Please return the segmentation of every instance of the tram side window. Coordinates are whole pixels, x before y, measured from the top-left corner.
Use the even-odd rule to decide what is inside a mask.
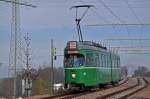
[[[66,67],[76,67],[83,66],[85,61],[84,58],[84,56],[82,55],[66,55],[64,61],[65,68]]]
[[[114,68],[116,68],[116,57],[114,55]]]
[[[115,57],[115,65],[116,69],[118,67],[118,63],[116,55]]]
[[[103,56],[103,66],[106,67],[106,59],[104,53]]]
[[[121,64],[120,63],[120,56],[118,60],[119,66],[119,68]]]
[[[109,60],[110,68],[112,64],[111,63],[111,53],[109,56]]]
[[[104,66],[102,64],[102,54],[99,54],[99,63],[100,67]]]
[[[115,57],[113,57],[113,68],[115,68]]]
[[[104,53],[103,55],[103,65],[105,68],[106,64],[106,60],[105,62],[106,59]]]
[[[95,58],[95,65],[98,66],[99,66],[100,62],[99,64],[99,54],[96,53]]]
[[[118,68],[118,58],[116,56],[116,68]]]
[[[107,65],[108,68],[109,66],[109,59],[108,54],[106,55],[107,61],[106,59]]]
[[[107,64],[109,68],[110,66],[110,58],[108,53],[107,60]]]
[[[115,60],[116,58],[116,68],[118,68],[118,58],[116,56]]]
[[[115,63],[114,62],[114,57],[112,56],[111,60],[112,58],[112,67],[114,68]]]
[[[107,57],[107,54],[105,54],[105,67],[108,67],[107,59],[108,61]]]
[[[117,57],[115,55],[115,68],[117,68]]]
[[[118,56],[117,58],[117,66],[119,69],[120,64],[119,61],[120,61]]]
[[[86,65],[90,67],[91,66],[95,66],[95,62],[93,53],[87,53],[86,56]]]
[[[105,53],[104,58],[104,62],[105,62],[104,66],[107,67],[107,55]]]
[[[102,68],[104,65],[103,62],[104,64],[103,55],[104,54],[101,54],[101,64]]]
[[[106,55],[102,54],[102,66],[105,67],[105,56]]]

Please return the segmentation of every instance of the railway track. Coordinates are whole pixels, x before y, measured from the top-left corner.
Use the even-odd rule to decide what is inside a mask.
[[[146,87],[136,93],[128,97],[127,99],[150,99],[150,78],[145,78],[146,80],[147,85],[145,86]]]
[[[38,98],[39,99],[125,99],[129,98],[129,97],[145,88],[147,88],[149,84],[147,80],[144,78],[132,78],[124,80],[123,80],[117,85],[119,86],[106,86],[105,88],[97,89],[89,91],[84,91],[71,94],[73,93],[66,93],[59,95],[54,96],[50,96]],[[31,98],[34,99],[38,99],[36,98]]]
[[[147,87],[148,85],[148,81],[146,79],[142,78],[143,79],[138,79],[138,83],[134,86],[120,91],[110,94],[107,95],[102,97],[96,98],[99,99],[125,99],[137,92]]]
[[[109,96],[107,95],[110,95],[119,91],[125,90],[125,89],[136,86],[137,85],[139,80],[136,78],[132,78],[130,79],[125,83],[122,84],[118,86],[103,90],[91,93],[87,94],[88,95],[84,95],[77,97],[73,98],[75,99],[105,99]]]
[[[118,83],[118,84],[114,86],[110,85],[108,85],[99,89],[100,88],[94,88],[91,90],[89,90],[77,92],[72,93],[68,92],[64,92],[61,94],[60,94],[53,96],[45,95],[39,96],[35,96],[23,98],[24,99],[69,99],[78,97],[88,95],[88,94],[97,92],[109,89],[121,86],[122,85],[128,83],[131,78],[127,78],[122,80]]]
[[[144,78],[137,78],[137,81],[133,83],[131,80],[129,83],[127,83],[124,85],[119,86],[115,88],[105,89],[107,90],[96,92],[97,93],[92,93],[85,96],[82,96],[74,98],[75,99],[125,99],[137,92],[147,87],[148,85],[147,79],[146,81]]]
[[[116,87],[120,86],[125,83],[128,82],[129,78],[125,78],[127,79],[123,79],[123,80],[119,82],[119,84],[115,86],[110,86],[110,85],[103,87],[105,88],[99,88],[101,89],[97,88],[90,90],[82,91],[78,92],[71,94],[73,93],[66,93],[59,95],[47,97],[41,98],[42,99],[69,99],[77,97],[84,95],[88,95],[90,93],[101,91],[107,89]]]

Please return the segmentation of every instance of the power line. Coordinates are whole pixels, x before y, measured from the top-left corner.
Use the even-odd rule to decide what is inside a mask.
[[[95,16],[96,15],[104,21],[104,22],[109,23],[111,23],[103,17],[96,11],[92,9],[91,9],[94,14],[95,12]]]
[[[122,20],[121,19],[121,18],[114,13],[103,1],[104,0],[98,0],[110,13],[117,19],[121,22],[119,23],[126,23]],[[129,36],[130,33],[128,27],[126,27],[126,29]]]
[[[98,12],[93,9],[91,9],[93,13],[95,13],[98,17],[98,19],[99,17],[101,21],[101,18],[104,22],[109,23],[110,23],[107,19],[101,16]],[[116,26],[111,25],[115,32],[116,31],[117,32],[116,28],[114,27]],[[82,3],[85,4],[82,0],[78,0]],[[95,6],[94,8],[96,8]]]
[[[144,38],[139,38],[141,37],[137,38],[134,38],[136,37],[132,38],[131,37],[129,38],[121,37],[123,38],[119,37],[117,38],[104,39],[107,41],[120,41],[133,40],[150,40],[150,38],[146,37]]]
[[[98,18],[101,18],[104,22],[109,23],[111,23],[107,20],[105,19],[107,18],[102,17],[98,12],[93,9],[91,9],[93,13],[96,13],[94,14],[98,16]],[[79,1],[83,3],[85,3],[81,0]],[[97,8],[95,7],[94,7],[95,9]]]
[[[140,26],[138,25],[143,26],[149,26],[150,24],[150,23],[140,23],[142,24],[136,23],[123,23],[119,24],[113,23],[109,23],[111,24],[90,24],[85,26],[113,26],[111,25],[116,26]]]
[[[98,16],[98,18],[102,18],[100,20],[102,19],[104,22],[109,23],[111,23],[107,20],[105,19],[107,18],[102,17],[98,12],[91,8],[91,10],[94,14]],[[82,3],[84,4],[86,3],[81,0],[78,0]],[[96,10],[96,7],[92,7],[95,8]]]
[[[132,13],[135,17],[137,21],[141,24],[141,23],[140,19],[139,19],[134,11],[131,6],[128,2],[127,0],[121,0],[124,1],[127,5],[129,9],[130,9]]]
[[[138,22],[138,23],[142,24],[141,20],[139,18],[136,14],[135,12],[127,0],[123,0],[127,5],[129,9],[130,9],[132,13],[135,17]],[[142,27],[141,25],[141,32],[140,30],[141,36],[143,34]],[[142,46],[142,44],[140,38],[139,40]]]
[[[136,49],[141,50],[149,50],[150,48],[150,46],[115,46],[111,47],[112,49],[125,50],[138,50]]]
[[[1,1],[3,1],[9,3],[17,4],[27,6],[31,7],[36,8],[36,6],[31,4],[24,3],[20,2],[16,2],[16,0],[12,1],[13,0],[0,0]]]
[[[120,23],[124,23],[123,20],[119,19],[121,18],[119,17],[106,5],[103,0],[96,0],[99,2],[111,13],[114,17],[120,21]]]
[[[150,49],[145,50],[147,49],[122,49],[118,51],[130,52],[129,51],[139,52],[143,51],[141,52],[146,51],[150,51]]]
[[[137,54],[135,55],[140,54],[141,55],[142,54],[146,54],[146,55],[150,54],[150,52],[120,52],[118,53],[129,54]]]
[[[107,5],[108,7],[121,8],[128,8],[128,6],[124,6],[116,5]],[[145,7],[137,6],[132,6],[132,8],[139,8],[143,9],[146,8],[150,8],[150,6],[143,6]]]

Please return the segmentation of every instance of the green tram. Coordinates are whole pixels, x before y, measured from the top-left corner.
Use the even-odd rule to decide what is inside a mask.
[[[71,89],[76,87],[81,88],[99,86],[108,84],[112,83],[111,84],[117,83],[120,79],[121,80],[120,60],[120,58],[117,54],[110,52],[112,51],[107,50],[107,48],[102,46],[99,44],[89,41],[85,41],[81,42],[77,41],[69,41],[64,51],[64,62],[65,80],[65,88]]]

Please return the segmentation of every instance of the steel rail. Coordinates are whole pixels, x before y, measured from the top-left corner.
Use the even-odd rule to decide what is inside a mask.
[[[117,91],[107,94],[101,96],[96,99],[105,99],[119,93],[123,91],[124,91],[134,88],[139,85],[139,78],[137,78],[137,83],[134,85],[126,88],[120,89],[122,90]]]
[[[105,99],[111,97],[109,98],[114,97],[117,95],[120,95],[121,93],[125,93],[125,92],[130,90],[131,92],[128,93],[122,96],[116,98],[119,99],[125,99],[130,96],[139,91],[147,87],[148,86],[148,82],[143,78],[142,78],[145,84],[146,85],[142,86],[144,84],[141,84],[139,77],[138,79],[138,83],[135,85],[131,87],[129,87],[123,90],[117,91],[113,93],[104,95],[104,96],[97,98],[100,99]],[[136,88],[138,89],[135,89]],[[134,89],[136,90],[133,90]],[[134,91],[131,91],[132,90]]]
[[[137,90],[131,93],[119,98],[120,99],[126,99],[130,96],[142,90],[143,89],[148,87],[149,83],[144,77],[143,79],[145,83],[145,85]]]
[[[128,83],[126,82],[130,79],[128,78],[124,79],[123,78],[122,83],[120,80],[120,83],[116,86],[107,86],[99,89],[91,90],[81,91],[74,93],[66,93],[54,96],[44,97],[40,99],[55,99],[53,98],[58,99],[69,99],[74,98],[79,96],[84,95],[95,92],[101,91],[107,89],[114,88],[120,86],[125,83]]]

